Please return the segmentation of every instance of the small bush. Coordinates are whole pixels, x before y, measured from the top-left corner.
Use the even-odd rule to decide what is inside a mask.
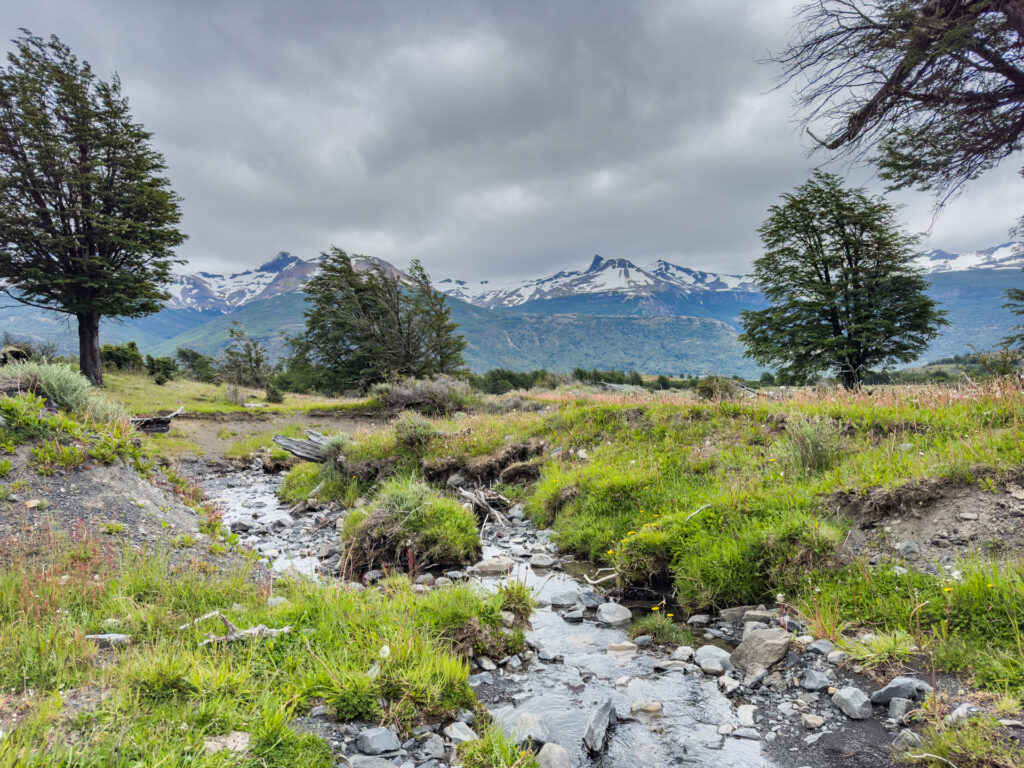
[[[145,361],[135,341],[131,341],[124,344],[116,345],[103,345],[100,351],[102,363],[106,367],[121,371],[142,371],[145,367]]]
[[[349,449],[352,443],[351,438],[348,433],[343,432],[339,432],[329,436],[322,448],[322,452],[329,463],[337,464],[339,460],[344,461],[344,455]]]
[[[469,384],[465,381],[442,375],[431,379],[416,380],[410,379],[394,384],[383,384],[375,386],[371,391],[371,397],[376,404],[383,407],[399,409],[413,409],[429,415],[449,414],[466,408],[471,402],[472,397]]]
[[[127,409],[124,405],[101,394],[94,394],[89,400],[84,416],[97,424],[104,424],[114,421],[127,420],[130,415]]]
[[[841,437],[835,424],[830,419],[819,417],[799,417],[789,419],[786,426],[786,437],[780,446],[780,451],[784,459],[794,466],[811,472],[829,469],[839,461],[843,453]]]
[[[43,395],[53,405],[59,409],[75,413],[83,413],[88,405],[92,387],[89,381],[77,371],[66,365],[39,363],[29,361],[6,366],[0,375],[7,379],[12,379],[22,382],[22,388]]]
[[[417,414],[408,412],[403,414],[395,421],[394,428],[396,441],[399,445],[414,451],[421,449],[432,441],[439,433],[427,419]]]
[[[269,403],[284,403],[284,394],[273,381],[268,381],[266,389],[265,400]]]
[[[906,661],[918,650],[912,637],[901,628],[889,632],[879,631],[857,639],[841,639],[837,646],[866,668],[870,669],[885,663]]]
[[[238,385],[232,383],[225,386],[225,390],[224,399],[229,403],[240,406],[244,405],[245,399]]]
[[[715,376],[709,376],[698,381],[696,387],[696,393],[700,398],[709,400],[728,399],[734,396],[736,392],[736,388],[730,380],[723,377]]]

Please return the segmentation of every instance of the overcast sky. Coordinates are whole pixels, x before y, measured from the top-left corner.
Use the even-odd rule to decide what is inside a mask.
[[[514,278],[585,266],[594,254],[646,262],[659,258],[700,269],[742,273],[759,254],[756,229],[779,194],[801,182],[824,156],[809,156],[792,114],[789,91],[772,91],[776,69],[757,61],[785,44],[794,4],[788,0],[731,0],[507,2],[267,0],[2,0],[0,32],[9,40],[24,26],[41,35],[57,34],[104,77],[118,71],[136,118],[154,133],[154,143],[167,159],[172,185],[184,199],[182,227],[190,238],[178,251],[196,269],[236,272],[263,262],[282,249],[307,259],[332,245],[404,264],[418,257],[433,277]],[[1021,182],[1012,159],[974,185],[932,223],[931,199],[921,193],[901,194],[906,224],[916,231],[931,229],[926,246],[958,252],[1002,243],[1022,208]],[[867,171],[854,169],[850,178],[882,191]]]

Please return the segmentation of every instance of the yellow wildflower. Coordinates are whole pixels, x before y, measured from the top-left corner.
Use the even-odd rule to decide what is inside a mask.
[[[659,611],[660,609],[660,607],[659,606],[655,606],[650,609],[653,611]]]
[[[947,593],[949,593],[953,591],[952,587],[947,587],[943,590]]]

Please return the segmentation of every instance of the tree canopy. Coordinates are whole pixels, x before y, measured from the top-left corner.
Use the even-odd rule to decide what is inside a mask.
[[[186,238],[176,227],[180,219],[179,201],[163,175],[165,159],[149,145],[151,134],[133,121],[117,75],[103,82],[56,37],[45,40],[24,31],[0,72],[0,279],[8,296],[22,303],[72,315],[78,320],[81,371],[95,384],[102,383],[99,337],[100,317],[137,317],[159,311],[168,296],[160,287],[170,281],[174,248]]]
[[[428,276],[416,260],[404,275],[379,260],[363,256],[350,257],[344,250],[333,248],[323,254],[320,270],[305,286],[308,304],[305,333],[291,342],[294,352],[288,367],[291,375],[309,379],[312,386],[329,391],[342,391],[406,377],[422,378],[444,373],[455,373],[464,367],[462,352],[466,345],[464,338],[456,333],[444,296],[431,287]]]
[[[868,196],[863,189],[845,189],[837,176],[820,172],[770,208],[768,217],[759,231],[766,252],[754,263],[754,278],[772,305],[766,310],[741,312],[744,333],[739,338],[747,346],[747,354],[762,365],[778,365],[780,374],[801,379],[827,370],[835,371],[846,387],[857,387],[869,370],[915,359],[936,335],[938,327],[947,321],[925,292],[926,282],[914,263],[916,238],[899,230],[895,209],[881,198]]]
[[[878,148],[874,161],[892,188],[915,188],[936,193],[940,202],[1021,147],[1024,127],[1024,6],[1023,0],[816,0],[803,5],[790,47],[773,58],[784,66],[784,82],[798,82],[797,101],[809,130],[825,131],[818,140],[824,148],[862,154]]]

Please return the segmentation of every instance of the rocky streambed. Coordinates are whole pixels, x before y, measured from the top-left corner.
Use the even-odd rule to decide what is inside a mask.
[[[418,575],[420,589],[438,589],[455,580],[473,579],[490,589],[512,576],[532,588],[539,601],[524,654],[503,659],[474,658],[470,682],[495,719],[522,743],[544,744],[539,760],[545,768],[600,766],[607,768],[657,768],[686,765],[723,767],[892,766],[892,747],[915,747],[917,735],[903,726],[904,715],[917,708],[931,686],[920,678],[899,678],[885,686],[861,676],[829,641],[810,637],[800,623],[766,606],[747,606],[687,619],[697,639],[693,647],[661,646],[648,637],[628,638],[627,628],[633,617],[649,612],[653,603],[622,604],[610,601],[587,581],[588,567],[560,554],[548,531],[535,529],[519,508],[514,507],[483,525],[483,561],[467,569]],[[218,501],[225,523],[275,571],[328,579],[344,577],[337,535],[347,512],[336,504],[283,507],[275,496],[281,477],[265,473],[259,459],[239,470],[222,462],[198,463],[192,470],[209,497]],[[444,768],[452,763],[455,744],[474,737],[472,713],[466,712],[455,722],[421,727],[405,742],[387,728],[333,722],[321,706],[294,725],[326,738],[340,764],[376,768]],[[371,571],[353,582],[353,588],[369,588],[382,574]]]

